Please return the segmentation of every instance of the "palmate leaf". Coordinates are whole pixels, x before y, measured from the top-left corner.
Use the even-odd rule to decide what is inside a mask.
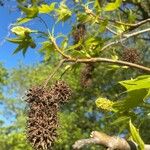
[[[38,6],[39,12],[40,13],[48,13],[52,12],[55,8],[56,2],[51,3],[50,5],[46,4],[42,4],[39,8]]]
[[[122,81],[120,82],[119,83],[124,86],[127,90],[129,92],[130,91],[142,89],[149,89],[150,87],[150,75],[142,75],[144,76],[140,76],[134,79]]]
[[[57,18],[58,18],[57,21],[61,21],[65,22],[72,14],[72,12],[71,11],[65,3],[63,0],[60,4],[59,8],[57,10],[56,8]]]
[[[25,36],[25,34],[28,34],[32,32],[32,30],[26,27],[18,26],[16,26],[12,28],[11,31],[13,33],[14,33],[19,36]]]
[[[127,97],[119,101],[114,104],[114,107],[120,110],[121,111],[125,111],[136,107],[141,105],[146,100],[150,97],[150,75],[142,75],[144,76],[140,76],[134,79],[122,81],[120,82],[118,82],[126,88],[127,96]]]
[[[40,49],[39,48],[40,54],[41,52],[44,56],[44,60],[47,61],[51,58],[51,53],[54,49],[54,48],[53,44],[49,41],[46,41],[42,42],[42,45]]]
[[[120,117],[116,119],[116,120],[111,123],[111,125],[116,125],[125,123],[129,121],[130,120],[130,116],[120,116]]]
[[[16,23],[14,24],[16,25],[20,25],[28,22],[32,20],[32,18],[18,18]]]
[[[19,52],[19,51],[23,51],[22,52],[24,56],[26,52],[29,47],[34,48],[36,47],[36,45],[30,35],[25,35],[27,36],[20,36],[16,38],[11,38],[7,39],[8,41],[19,45],[18,46],[14,51],[13,54],[15,54]]]
[[[18,7],[23,11],[27,18],[33,18],[37,17],[39,10],[37,6],[33,6],[28,8],[20,4],[18,4]]]
[[[22,43],[22,41],[23,39],[19,37],[20,38],[6,38],[6,40],[13,43],[18,44]]]
[[[129,124],[130,130],[133,141],[137,143],[140,149],[140,150],[144,150],[144,143],[142,139],[139,134],[138,130],[136,128],[132,123],[130,119]]]
[[[34,41],[30,35],[31,32],[37,32],[35,31],[34,31],[28,28],[20,26],[16,26],[12,28],[11,31],[17,35],[17,38],[7,38],[8,41],[14,43],[14,44],[18,44],[18,47],[14,50],[13,54],[15,54],[19,52],[19,51],[23,51],[22,52],[24,56],[26,52],[29,47],[34,48],[36,47],[36,45]]]
[[[84,22],[82,23],[86,22],[93,23],[93,19],[94,21],[95,19],[96,18],[90,15],[85,14],[87,13],[83,13],[81,14],[77,14],[77,20],[80,22]]]
[[[13,53],[14,54],[15,54],[22,50],[23,55],[25,55],[25,54],[27,50],[28,46],[23,44],[19,44],[18,46]]]
[[[113,3],[109,3],[104,7],[104,11],[113,11],[120,7],[122,2],[122,0],[117,0]]]
[[[129,92],[128,93],[127,97],[121,100],[114,103],[113,107],[122,112],[127,111],[134,108],[138,106],[144,102],[145,95],[147,94],[147,90],[145,89],[139,89],[141,90],[136,90]]]

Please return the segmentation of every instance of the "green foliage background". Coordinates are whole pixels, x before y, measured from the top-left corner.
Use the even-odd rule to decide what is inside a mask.
[[[53,150],[70,150],[75,141],[82,138],[88,138],[91,132],[95,130],[102,131],[111,135],[121,135],[127,138],[131,136],[136,141],[142,146],[142,142],[148,143],[150,140],[149,131],[150,113],[149,109],[150,107],[149,100],[150,94],[149,90],[150,77],[146,72],[116,65],[101,63],[95,63],[95,69],[93,73],[92,80],[93,83],[91,87],[83,88],[81,85],[81,71],[85,65],[83,64],[73,64],[64,74],[64,70],[67,68],[64,64],[49,83],[50,85],[60,78],[64,80],[69,84],[73,91],[73,95],[69,103],[64,106],[59,113],[59,117],[60,125],[58,131],[58,137]],[[58,37],[64,37],[60,41],[60,48],[74,57],[80,58],[99,57],[103,57],[115,59],[121,59],[122,53],[124,47],[121,45],[114,46],[103,52],[99,51],[106,42],[116,39],[118,36],[111,37],[113,36],[105,30],[107,25],[108,25],[109,19],[117,19],[124,22],[133,23],[140,19],[146,19],[144,13],[150,13],[147,8],[148,0],[141,1],[129,0],[123,1],[117,0],[113,3],[109,3],[106,1],[95,1],[91,0],[83,2],[79,0],[68,5],[63,1],[57,4],[49,2],[42,6],[36,1],[30,2],[32,7],[31,8],[27,8],[23,5],[29,2],[25,1],[18,1],[18,6],[24,13],[24,18],[19,19],[16,23],[17,28],[13,28],[12,32],[16,34],[16,38],[11,38],[7,40],[18,45],[14,53],[21,52],[25,55],[29,47],[35,49],[37,44],[32,34],[38,34],[42,33],[36,30],[31,30],[27,28],[21,28],[17,26],[36,18],[38,15],[45,14],[55,14],[56,23],[65,23],[70,21],[72,15],[76,15],[76,22],[70,22],[73,27],[80,22],[86,23],[88,29],[85,43],[83,50],[79,51],[73,50],[80,45],[72,45],[70,35],[58,35]],[[52,73],[57,64],[58,60],[61,58],[54,50],[54,46],[50,41],[50,36],[45,32],[42,36],[47,39],[41,44],[40,52],[44,59],[42,63],[31,66],[19,65],[17,69],[13,69],[7,73],[1,64],[0,69],[1,78],[0,76],[0,92],[2,93],[3,87],[5,86],[9,96],[5,96],[0,94],[1,102],[6,108],[0,112],[2,115],[13,120],[11,124],[7,125],[1,119],[0,134],[0,150],[29,150],[31,149],[30,145],[26,142],[25,129],[26,125],[26,110],[25,103],[22,98],[26,90],[30,87],[43,84],[48,75]],[[141,37],[135,37],[126,42],[127,47],[135,47],[142,53],[142,59],[140,63],[149,66],[150,54],[149,43]],[[97,18],[87,15],[80,6],[82,4],[83,4],[92,8],[94,3],[94,11],[97,16],[100,12],[101,16],[106,18],[106,20],[100,24],[97,24]],[[95,101],[99,98],[106,98],[114,103],[112,111],[106,111],[95,105]],[[126,26],[116,25],[113,29],[118,33],[133,30]],[[87,150],[90,149],[94,150],[100,147],[95,145],[83,148]],[[132,7],[128,9],[121,7],[123,5],[132,5]],[[135,126],[139,129],[142,140]],[[145,34],[146,38],[149,38],[149,33]],[[129,121],[131,118],[132,122],[129,128]],[[149,26],[146,24],[139,29]],[[137,9],[141,6],[144,9]],[[138,12],[136,14],[135,8]],[[134,78],[137,80],[130,80]]]

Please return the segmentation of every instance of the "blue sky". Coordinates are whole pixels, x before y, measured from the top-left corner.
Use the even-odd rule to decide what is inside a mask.
[[[12,54],[14,49],[15,49],[17,45],[10,43],[6,41],[4,41],[7,36],[9,35],[10,29],[10,24],[15,22],[15,20],[19,17],[19,13],[17,11],[13,12],[10,13],[8,8],[2,7],[0,7],[0,62],[2,62],[6,68],[10,69],[11,68],[17,67],[17,66],[19,62],[23,62],[25,64],[33,64],[39,62],[41,59],[42,61],[41,54],[40,56],[36,49],[29,49],[28,52],[24,58],[22,54],[23,53],[19,53],[15,55]]]
[[[38,52],[39,46],[36,47],[38,48],[32,49],[28,49],[28,50],[25,57],[23,57],[22,53],[18,53],[14,55],[12,54],[15,49],[17,46],[18,45],[5,41],[6,36],[8,39],[8,34],[10,37],[10,25],[16,21],[16,19],[20,17],[19,11],[17,10],[12,11],[14,12],[9,13],[10,8],[2,7],[0,7],[0,62],[2,62],[6,68],[10,69],[11,68],[17,67],[18,63],[21,62],[25,64],[31,65],[39,62],[43,59],[41,55]],[[40,19],[37,18],[30,22],[29,22],[27,27],[32,27],[30,28],[34,30],[36,29],[45,30],[45,27],[43,23],[38,20]],[[61,32],[66,33],[70,30],[69,21],[68,23],[62,24],[57,24],[55,28],[55,30],[56,34]],[[54,20],[48,16],[42,16],[42,17],[47,23],[51,30],[54,24]]]
[[[28,65],[31,65],[39,62],[42,60],[42,56],[37,52],[37,49],[29,49],[24,58],[22,54],[23,53],[18,53],[14,55],[13,56],[13,51],[16,47],[17,45],[11,43],[6,41],[5,38],[9,36],[10,36],[10,25],[16,21],[16,20],[20,15],[18,11],[11,12],[11,13],[9,12],[10,8],[4,7],[0,7],[0,63],[3,63],[4,67],[6,67],[8,70],[13,68],[17,68],[20,62],[21,63]],[[0,120],[3,119],[1,120],[5,121],[5,125],[9,125],[13,119],[10,119],[12,116],[8,118],[5,117],[7,116],[0,115]],[[0,104],[0,110],[2,111],[5,109],[4,106]],[[41,25],[38,27],[40,28],[43,26]],[[8,94],[4,92],[4,94],[5,94],[7,95]]]
[[[4,63],[2,64],[9,70],[13,68],[17,68],[19,64],[19,63],[28,65],[32,65],[38,63],[40,63],[43,59],[43,57],[39,54],[38,49],[39,49],[39,45],[34,49],[28,49],[27,54],[26,52],[25,58],[20,51],[18,54],[13,55],[13,52],[17,46],[18,45],[9,42],[4,39],[12,36],[10,34],[11,24],[14,23],[15,23],[16,19],[20,17],[19,11],[17,10],[12,11],[14,12],[9,12],[11,7],[9,8],[6,6],[3,7],[0,7],[0,63]],[[39,29],[43,31],[45,30],[45,28],[44,24],[40,22],[38,18],[27,24],[27,28],[28,27],[34,30],[35,30]],[[56,35],[59,33],[67,33],[70,29],[69,22],[68,22],[64,24],[57,24],[55,27],[55,31]],[[54,24],[54,20],[48,16],[42,16],[42,18],[46,21],[49,28],[52,29],[52,28]],[[0,121],[1,119],[5,121],[5,125],[7,124],[9,125],[13,119],[9,120],[11,118],[5,118],[5,116],[1,115],[0,116]],[[4,108],[4,106],[0,104],[0,110],[2,111]],[[7,93],[5,92],[3,93],[7,95]],[[36,39],[36,41],[40,41],[38,40]]]

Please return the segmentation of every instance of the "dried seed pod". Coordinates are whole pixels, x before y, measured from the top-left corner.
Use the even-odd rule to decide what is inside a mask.
[[[122,60],[125,61],[133,63],[139,63],[140,61],[140,56],[139,52],[135,49],[133,48],[129,48],[131,49],[125,49],[123,52],[122,56]]]
[[[78,44],[78,42],[82,40],[83,43],[84,41],[86,30],[85,25],[81,23],[80,22],[74,30],[72,35],[74,40],[73,44],[74,42],[74,44]],[[82,49],[82,46],[80,46],[75,49],[78,50]]]
[[[27,133],[28,141],[30,142],[34,149],[39,150],[46,150],[50,148],[54,142],[56,138],[57,134],[56,129],[57,131],[58,121],[57,116],[58,108],[58,104],[53,102],[52,99],[51,91],[48,90],[40,87],[34,87],[28,91],[27,96],[26,102],[27,102],[29,107],[28,111],[27,128]]]
[[[55,108],[55,105],[51,106],[52,110],[55,110],[53,113],[50,108],[45,105],[40,104],[36,104],[31,106],[29,113],[28,111],[27,129],[27,132],[28,140],[32,145],[34,149],[39,150],[46,150],[50,148],[53,144],[57,136],[57,129],[58,125],[57,112],[57,108]]]
[[[57,130],[58,124],[57,113],[59,110],[59,104],[63,103],[68,101],[68,100],[71,95],[71,91],[69,87],[66,83],[62,81],[59,81],[49,89],[41,87],[40,86],[34,87],[28,90],[26,96],[26,101],[28,105],[28,109],[27,116],[28,114],[27,125],[27,138],[35,150],[47,150],[51,148],[57,136]]]
[[[93,86],[92,85],[92,81],[93,83],[92,79],[92,75],[94,70],[94,65],[90,63],[88,63],[88,65],[87,63],[81,72],[81,86],[85,88]]]
[[[60,103],[60,104],[64,103],[68,101],[71,95],[71,90],[67,84],[63,81],[57,81],[59,82],[55,82],[57,83],[53,85],[51,89],[51,92],[53,96],[53,98],[56,103]]]

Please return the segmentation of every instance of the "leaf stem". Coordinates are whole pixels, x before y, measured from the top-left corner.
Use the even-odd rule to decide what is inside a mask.
[[[43,87],[46,87],[48,83],[50,80],[51,78],[52,80],[52,78],[59,69],[63,64],[65,60],[63,58],[59,63],[54,70],[49,76],[44,83]]]

